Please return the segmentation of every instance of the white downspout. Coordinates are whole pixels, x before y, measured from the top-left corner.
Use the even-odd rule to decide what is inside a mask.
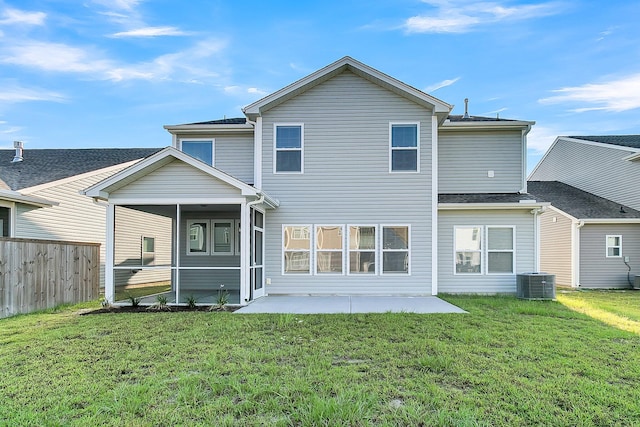
[[[578,288],[581,287],[580,280],[580,230],[585,224],[583,220],[576,223],[574,229],[575,233],[573,237],[573,244],[574,250],[573,254],[574,270],[573,269],[575,283],[574,287]]]
[[[547,210],[544,206],[537,209],[533,209],[531,212],[533,215],[534,225],[533,223],[534,231],[534,268],[535,272],[540,272],[541,268],[541,257],[540,253],[541,249],[540,240],[540,219],[539,215]]]

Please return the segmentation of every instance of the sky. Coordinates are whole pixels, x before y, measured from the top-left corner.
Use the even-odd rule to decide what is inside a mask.
[[[453,114],[464,114],[464,99],[469,98],[469,114],[474,115],[536,121],[528,139],[528,170],[532,169],[558,135],[640,134],[640,2],[632,0],[497,1],[425,0],[220,1],[210,0],[36,0],[0,1],[0,148],[12,148],[16,139],[25,142],[25,150],[43,148],[160,147],[171,145],[171,138],[162,126],[242,116],[241,108],[347,55],[455,106]]]

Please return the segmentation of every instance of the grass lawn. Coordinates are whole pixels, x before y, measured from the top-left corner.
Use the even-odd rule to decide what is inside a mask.
[[[0,320],[0,425],[75,425],[162,426],[185,425],[332,425],[519,426],[524,425],[583,426],[640,425],[640,334],[606,324],[557,302],[523,301],[507,297],[445,296],[447,300],[467,310],[470,314],[243,315],[219,312],[109,314],[78,316],[76,307]],[[558,299],[604,306],[606,301],[578,293],[560,295]],[[624,307],[627,299],[622,297],[611,307]],[[637,305],[630,303],[630,312],[637,314]],[[630,313],[629,322],[639,320]]]

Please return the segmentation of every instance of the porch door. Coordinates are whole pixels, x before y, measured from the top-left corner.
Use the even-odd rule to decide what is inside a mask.
[[[250,269],[251,299],[259,298],[265,295],[264,282],[264,215],[265,214],[252,207],[250,215],[251,228],[250,245],[251,258],[250,261]]]

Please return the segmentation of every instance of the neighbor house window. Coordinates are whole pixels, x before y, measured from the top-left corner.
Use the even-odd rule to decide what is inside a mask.
[[[419,123],[390,123],[390,172],[415,172],[419,171]]]
[[[275,143],[274,158],[274,173],[303,173],[303,167],[304,128],[302,124],[276,124],[274,127],[274,137]]]
[[[343,252],[343,226],[316,226],[316,238],[315,242],[316,252],[316,273],[321,274],[327,273],[342,274],[344,261]]]
[[[207,255],[209,252],[209,241],[208,237],[209,225],[209,220],[191,220],[187,222],[188,232],[188,237],[187,254],[194,255]]]
[[[283,252],[284,264],[283,269],[285,274],[310,274],[310,268],[311,244],[310,226],[283,226]]]
[[[214,165],[214,140],[208,139],[181,139],[181,151],[212,166]]]
[[[351,274],[376,274],[376,226],[359,226],[353,225],[348,227],[349,231],[348,239],[349,237],[349,258],[348,262],[349,268],[348,273]]]
[[[212,255],[229,254],[234,254],[234,241],[235,227],[234,220],[215,220],[211,222],[212,224],[213,237],[212,240],[212,249],[211,251]]]
[[[481,238],[482,231],[482,227],[456,227],[454,232],[455,248],[455,273],[460,274],[481,274],[482,249]]]
[[[622,235],[606,235],[606,257],[622,257]]]
[[[409,273],[409,226],[382,226],[382,273]]]
[[[142,265],[153,265],[155,261],[155,237],[142,236],[141,241],[141,257]]]
[[[491,226],[487,228],[487,274],[514,274],[514,227],[495,227]]]

